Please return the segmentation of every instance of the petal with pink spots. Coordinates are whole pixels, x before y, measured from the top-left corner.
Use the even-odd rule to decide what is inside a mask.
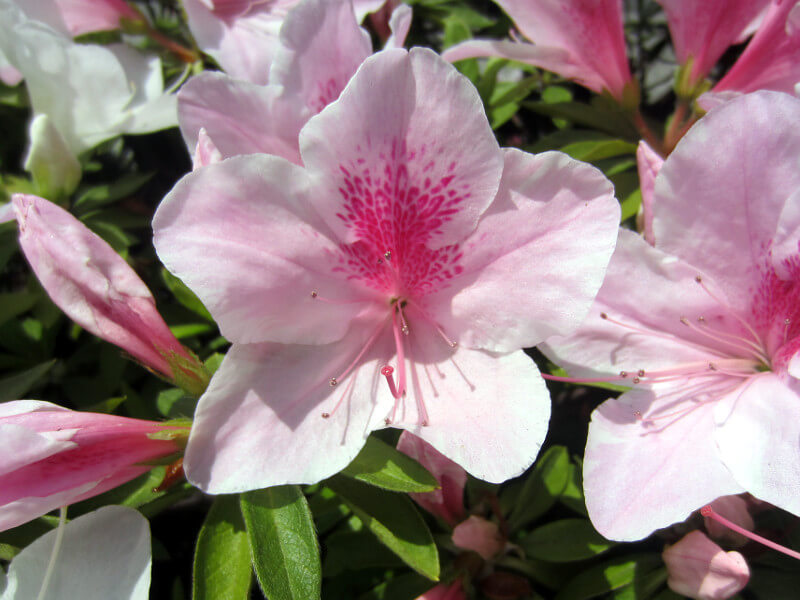
[[[423,245],[434,250],[465,238],[476,226],[479,219],[496,194],[502,170],[502,154],[488,124],[479,95],[472,84],[430,50],[417,48],[411,50],[389,49],[367,59],[337,101],[307,123],[300,136],[301,154],[305,165],[325,183],[327,190],[312,199],[330,227],[347,243],[361,241],[378,253],[389,251],[400,257],[407,248]]]

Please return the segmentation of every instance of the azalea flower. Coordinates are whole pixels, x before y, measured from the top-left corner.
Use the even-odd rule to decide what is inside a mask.
[[[98,495],[149,471],[155,463],[182,451],[189,428],[104,414],[72,411],[51,403],[31,400],[19,400],[0,404],[0,445],[5,460],[0,475],[0,531],[15,527],[60,507]]]
[[[611,539],[634,540],[682,519],[717,497],[746,492],[800,516],[800,380],[800,170],[799,99],[781,93],[759,92],[735,100],[707,115],[688,132],[665,162],[656,179],[653,206],[654,248],[632,232],[622,231],[604,283],[587,320],[573,335],[549,340],[543,351],[580,380],[600,379],[634,386],[618,399],[607,400],[593,413],[585,456],[584,476],[587,510],[598,532]]]
[[[148,600],[151,571],[151,545],[148,521],[134,509],[121,506],[106,506],[61,525],[63,530],[53,530],[39,538],[14,557],[8,566],[6,584],[0,595],[0,600],[62,600],[68,598],[87,600]]]
[[[281,484],[319,481],[341,470],[354,458],[371,430],[391,426],[410,430],[476,476],[496,482],[521,473],[534,461],[548,425],[549,397],[535,365],[520,349],[578,325],[598,288],[614,242],[619,209],[609,182],[596,170],[555,152],[535,156],[498,148],[474,86],[428,49],[389,49],[366,59],[339,98],[306,124],[298,137],[303,168],[276,156],[244,155],[206,166],[186,176],[163,201],[154,218],[155,245],[162,262],[198,294],[233,345],[199,403],[185,462],[188,479],[210,493],[235,492]]]
[[[696,0],[657,0],[665,12],[677,60],[687,71],[684,76],[686,89],[690,90],[702,82],[721,57],[728,47],[740,41],[743,33],[769,4],[771,0],[704,0],[700,3]]]
[[[441,56],[451,62],[473,57],[490,56],[510,59],[533,65],[571,79],[599,94],[607,93],[622,104],[637,106],[638,98],[628,65],[622,19],[622,0],[496,0],[497,4],[510,16],[523,36],[531,42],[519,41],[471,40],[448,49]]]
[[[743,556],[737,552],[725,552],[700,531],[694,531],[684,536],[680,541],[666,549],[662,555],[667,568],[668,576],[667,584],[674,592],[696,600],[725,600],[735,595],[747,585],[750,575],[750,570]]]
[[[30,18],[45,23],[57,31],[73,36],[78,36],[92,32],[119,29],[121,19],[140,21],[143,17],[123,0],[38,0],[34,2],[27,0],[13,0]]]
[[[69,213],[51,202],[32,195],[15,194],[11,199],[20,232],[19,239],[20,247],[41,284],[55,304],[74,321],[91,333],[122,348],[138,361],[191,393],[198,395],[205,389],[208,377],[201,362],[177,340],[159,314],[150,291],[130,266],[108,244]]]
[[[699,103],[706,111],[739,95],[759,90],[773,90],[792,94],[800,78],[800,3],[795,0],[773,0],[758,30],[739,58],[724,77],[707,93],[700,97]]]
[[[6,58],[24,77],[34,113],[48,116],[74,154],[79,154],[104,141],[124,133],[147,133],[176,125],[177,120],[175,97],[164,93],[160,59],[155,56],[147,56],[130,47],[120,44],[105,46],[77,44],[67,35],[28,17],[10,0],[0,0],[0,50]]]
[[[257,84],[265,84],[271,80],[270,67],[279,47],[279,33],[284,20],[297,4],[299,0],[183,0],[190,29],[200,47],[217,61],[222,68],[232,77]],[[347,3],[356,9],[360,23],[366,14],[380,8],[385,0],[359,0]]]
[[[369,34],[359,27],[350,0],[306,0],[297,5],[284,21],[270,76],[270,85],[263,86],[235,79],[222,73],[207,72],[191,79],[178,94],[179,123],[188,148],[195,149],[198,143],[199,130],[206,129],[207,139],[203,144],[213,144],[224,158],[237,155],[260,152],[281,156],[300,165],[299,131],[308,120],[337,98],[364,59],[373,54]],[[395,10],[391,22],[394,34],[388,45],[402,47],[410,24],[411,10],[407,5],[402,5]]]

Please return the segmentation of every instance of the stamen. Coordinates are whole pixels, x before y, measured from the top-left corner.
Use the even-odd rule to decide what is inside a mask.
[[[336,413],[346,397],[348,396],[354,386],[355,382],[355,376],[348,381],[348,382],[339,399],[333,409],[329,412],[324,412],[320,415],[325,419],[328,419]]]
[[[762,351],[762,347],[747,339],[729,334],[725,332],[714,331],[707,325],[704,317],[698,317],[698,321],[705,327],[695,326],[686,316],[681,316],[679,321],[690,329],[702,335],[714,340],[728,345],[757,358],[763,362],[768,363],[769,361]]]
[[[309,294],[311,298],[316,301],[325,303],[330,304],[338,305],[357,304],[361,303],[370,302],[371,300],[365,298],[361,299],[349,300],[337,300],[321,296],[319,294],[318,290],[314,289]]]
[[[386,379],[391,393],[395,400],[393,407],[391,416],[384,419],[385,424],[388,425],[396,421],[396,413],[398,402],[402,397],[404,395],[398,391],[393,378],[394,369],[391,366],[387,365],[382,368],[380,372]]]
[[[752,327],[748,322],[738,315],[736,311],[730,305],[713,294],[705,284],[701,276],[697,275],[694,279],[706,293],[715,301],[723,307],[746,329],[749,331],[759,348],[764,348],[764,344],[757,332]]]
[[[409,361],[412,366],[411,377],[414,388],[414,394],[421,426],[425,427],[428,426],[430,421],[424,401],[414,361],[411,354],[411,346],[409,343],[408,353]]]
[[[459,344],[448,337],[441,326],[424,310],[415,302],[408,300],[409,303],[413,305],[421,317],[432,326],[447,344],[452,348],[456,348]]]
[[[384,255],[385,260],[390,261],[392,257],[391,251],[388,251],[388,250],[384,253],[383,257]]]
[[[386,322],[379,323],[364,346],[358,354],[342,373],[336,377],[331,377],[328,382],[331,387],[334,387],[348,375],[359,362],[364,355],[374,344],[379,335],[383,332]]]
[[[738,533],[752,540],[762,544],[770,548],[794,558],[800,560],[800,553],[779,544],[752,532],[740,526],[715,512],[710,505],[706,505],[700,511],[703,516],[710,518]]]
[[[402,331],[399,323],[398,316],[399,309],[392,313],[393,330],[396,348],[398,367],[398,378],[396,399],[405,395],[406,391],[405,353],[404,348]]]

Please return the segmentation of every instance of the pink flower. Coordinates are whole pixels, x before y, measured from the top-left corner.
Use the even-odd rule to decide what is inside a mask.
[[[480,40],[467,41],[445,51],[442,57],[451,62],[479,56],[495,56],[531,64],[574,80],[597,93],[608,93],[620,103],[637,105],[638,99],[628,65],[623,28],[621,0],[496,0],[497,4],[511,17],[521,33],[532,42]]]
[[[154,218],[155,245],[161,260],[199,295],[233,345],[199,404],[185,461],[189,480],[215,494],[280,484],[318,481],[344,468],[358,452],[370,430],[391,426],[409,430],[478,477],[497,482],[521,473],[534,460],[547,428],[549,396],[534,363],[519,349],[576,326],[591,303],[614,243],[619,210],[609,182],[596,170],[555,152],[534,156],[498,148],[473,85],[430,50],[389,49],[366,59],[339,98],[306,124],[298,137],[303,168],[276,156],[244,155],[203,167],[186,176],[164,200]]]
[[[501,532],[499,526],[495,523],[478,516],[472,515],[467,519],[459,524],[454,528],[452,535],[452,541],[458,547],[476,552],[485,560],[490,560],[504,550],[506,546],[506,538]]]
[[[799,100],[783,93],[759,92],[735,100],[708,115],[690,130],[664,164],[655,182],[653,226],[656,248],[629,231],[622,231],[604,283],[587,320],[575,334],[547,341],[546,354],[576,376],[633,384],[633,388],[618,399],[605,401],[592,415],[584,465],[584,482],[588,512],[598,532],[611,539],[634,540],[677,521],[718,497],[747,492],[800,516],[800,353],[800,171]]]
[[[463,498],[467,475],[461,467],[440,453],[428,443],[408,431],[403,431],[397,445],[397,449],[418,461],[437,479],[440,488],[430,492],[409,494],[419,505],[432,514],[441,518],[451,526],[464,519],[465,511]]]
[[[4,460],[0,473],[0,530],[12,528],[60,507],[97,495],[122,484],[150,470],[154,461],[162,460],[182,450],[188,428],[110,415],[71,411],[51,403],[28,400],[0,403],[0,446]]]
[[[179,343],[159,314],[150,291],[133,270],[109,245],[70,214],[53,203],[33,195],[14,194],[12,202],[20,230],[19,240],[20,246],[36,276],[55,304],[74,321],[89,332],[120,347],[142,364],[199,396],[208,381],[205,370],[196,357]]]
[[[667,581],[669,587],[675,592],[696,600],[724,600],[731,597],[743,589],[748,583],[750,574],[748,566],[742,555],[737,552],[725,552],[700,531],[693,531],[665,550],[662,555],[667,567],[669,577]]]
[[[223,158],[241,154],[258,153],[275,154],[301,165],[298,139],[300,130],[310,117],[318,113],[338,96],[364,59],[373,54],[369,34],[359,27],[350,0],[304,0],[283,21],[279,43],[276,48],[269,85],[265,86],[238,80],[224,74],[207,72],[193,78],[183,87],[178,96],[179,123],[188,147],[193,150],[198,142],[199,131],[204,128]],[[395,33],[391,43],[402,47],[410,22],[410,8],[403,4],[393,14],[392,23]]]
[[[704,79],[728,47],[738,42],[746,29],[768,4],[770,0],[671,0],[657,0],[665,11],[678,63],[690,69],[686,74],[688,88],[694,87]]]
[[[467,597],[460,580],[456,580],[450,584],[446,584],[442,583],[438,584],[420,596],[415,599],[418,600],[466,600]]]
[[[294,7],[299,4],[299,0],[183,0],[190,28],[201,49],[213,57],[230,76],[257,84],[266,84],[270,78],[270,67],[279,47],[279,34],[283,22]],[[356,11],[359,23],[367,13],[379,9],[384,0],[359,0],[355,2],[347,1],[350,12]]]
[[[742,54],[727,74],[708,93],[701,96],[699,102],[704,109],[708,110],[738,95],[760,90],[773,90],[793,94],[800,77],[800,3],[795,0],[773,0],[760,27]]]

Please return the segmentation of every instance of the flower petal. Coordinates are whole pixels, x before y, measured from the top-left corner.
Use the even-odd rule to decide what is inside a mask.
[[[649,390],[636,390],[625,394],[618,400],[608,400],[593,412],[590,425],[584,464],[584,487],[589,515],[597,531],[609,539],[631,541],[643,538],[655,530],[686,519],[690,513],[720,496],[739,493],[745,491],[732,477],[720,460],[713,440],[714,422],[713,415],[714,403],[693,403],[678,395],[667,397],[668,389],[660,389],[661,398]],[[666,413],[690,411],[682,416],[658,421],[648,426],[645,419],[657,409]]]
[[[692,128],[665,162],[655,186],[654,226],[655,237],[660,248],[686,260],[714,279],[725,291],[728,300],[743,313],[749,308],[750,296],[743,292],[761,284],[761,266],[776,230],[780,213],[788,198],[800,188],[800,171],[797,167],[797,158],[800,154],[800,137],[795,126],[800,120],[800,100],[786,94],[771,92],[758,92],[734,100],[711,112]]]
[[[178,94],[178,110],[180,127],[188,148],[196,148],[200,129],[205,128],[224,158],[242,154],[261,153],[277,155],[297,164],[301,164],[298,143],[298,134],[309,115],[303,113],[300,106],[278,99],[282,89],[277,86],[262,86],[234,79],[222,73],[204,72],[188,81]]]
[[[338,249],[324,234],[327,229],[309,207],[307,199],[311,192],[306,175],[301,169],[278,157],[250,154],[207,166],[184,177],[159,206],[153,221],[155,248],[162,262],[194,291],[211,312],[225,337],[235,342],[327,343],[343,337],[352,318],[364,307],[357,300],[366,300],[365,291],[358,296],[353,285],[334,271]],[[319,288],[328,299],[315,301],[311,293]]]
[[[280,31],[281,46],[275,56],[269,80],[284,87],[284,98],[311,110],[307,115],[316,114],[337,98],[359,66],[372,52],[372,44],[368,33],[358,26],[350,0],[307,0],[298,4],[287,16]]]
[[[517,150],[506,150],[504,171],[500,192],[471,237],[459,246],[463,271],[459,279],[452,282],[454,291],[446,289],[426,302],[437,320],[463,344],[493,351],[507,351],[532,346],[555,334],[563,334],[577,326],[586,315],[600,287],[617,237],[620,210],[611,183],[597,170],[555,151],[534,156]],[[452,306],[444,300],[452,296]]]
[[[646,241],[655,246],[655,238],[653,230],[653,197],[656,178],[665,160],[643,140],[638,145],[636,153],[642,200],[643,234]]]
[[[40,596],[43,574],[53,552],[57,531],[53,530],[38,539],[16,556],[9,565],[6,588],[0,596],[2,600],[33,598],[52,600],[71,598],[86,600],[105,600],[112,598],[131,600],[147,600],[149,594],[151,558],[149,525],[146,519],[133,509],[119,506],[107,506],[73,520],[65,525],[62,543],[46,593]]]
[[[464,238],[474,229],[481,215],[495,196],[502,171],[502,155],[487,121],[478,92],[469,81],[430,50],[416,47],[409,52],[399,49],[389,49],[372,56],[364,62],[337,101],[307,123],[300,135],[301,154],[305,165],[323,181],[327,190],[312,199],[331,228],[346,242],[365,241],[374,245],[425,244],[428,248],[436,249]],[[386,214],[404,225],[384,235],[394,239],[376,239]]]
[[[391,33],[385,44],[384,48],[401,48],[404,46],[411,24],[413,16],[413,9],[407,4],[401,3],[392,11],[389,22],[389,26]]]
[[[184,466],[189,480],[209,493],[232,493],[290,483],[315,483],[341,470],[357,455],[371,430],[368,425],[371,414],[377,411],[383,418],[389,407],[373,400],[378,374],[374,353],[370,352],[347,381],[331,386],[328,381],[341,373],[364,346],[367,338],[353,331],[343,341],[323,346],[277,345],[233,345],[198,405],[186,453]],[[333,408],[341,398],[342,404],[337,411]],[[330,418],[323,418],[322,412],[329,412]]]
[[[791,378],[781,378],[773,373],[764,373],[752,378],[739,393],[728,397],[719,407],[716,415],[719,424],[714,434],[721,458],[736,480],[749,492],[758,498],[800,516],[800,382]]]

